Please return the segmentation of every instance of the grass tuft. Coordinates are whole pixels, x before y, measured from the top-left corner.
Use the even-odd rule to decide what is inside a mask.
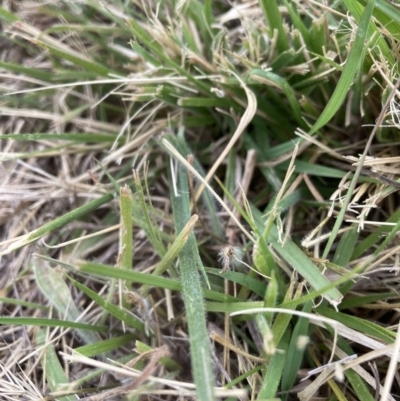
[[[0,73],[0,267],[1,347],[0,399],[183,400],[310,400],[316,397],[332,400],[395,400],[400,391],[396,370],[400,340],[398,327],[399,215],[399,75],[400,7],[390,0],[344,0],[340,3],[309,0],[264,0],[238,3],[203,1],[71,1],[11,0],[0,5],[1,42]]]

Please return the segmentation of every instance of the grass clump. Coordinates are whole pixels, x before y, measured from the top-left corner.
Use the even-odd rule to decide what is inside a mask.
[[[234,4],[208,1],[114,2],[81,2],[8,1],[0,7],[2,29],[1,146],[1,265],[3,270],[1,300],[2,367],[0,393],[5,399],[115,400],[196,399],[312,400],[314,396],[332,400],[395,400],[400,387],[396,367],[399,353],[397,280],[399,215],[398,204],[398,80],[400,8],[388,0],[346,0],[330,3],[307,0],[264,0]]]

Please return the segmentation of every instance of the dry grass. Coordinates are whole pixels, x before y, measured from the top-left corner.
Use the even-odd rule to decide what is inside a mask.
[[[347,1],[334,6],[308,0],[244,2],[233,5],[226,2],[126,2],[8,1],[0,7],[1,34],[0,75],[0,290],[0,398],[6,400],[208,400],[216,399],[349,400],[397,400],[400,387],[397,365],[400,360],[398,273],[399,269],[399,141],[399,102],[398,77],[400,9],[386,0],[377,0],[371,19],[367,14],[372,1]]]

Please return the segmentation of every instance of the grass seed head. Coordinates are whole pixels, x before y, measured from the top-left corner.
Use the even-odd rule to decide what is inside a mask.
[[[222,269],[219,273],[224,273],[228,271],[229,271],[230,266],[234,268],[239,266],[242,262],[243,256],[243,252],[240,248],[233,246],[225,246],[219,253],[219,261],[222,265]]]

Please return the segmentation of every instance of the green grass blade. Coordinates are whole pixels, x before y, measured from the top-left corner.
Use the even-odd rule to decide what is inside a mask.
[[[274,340],[274,345],[276,346],[279,344],[288,328],[293,315],[282,313],[278,313],[275,319],[272,327],[272,331]],[[302,289],[301,285],[294,294],[294,280],[291,280],[283,301],[285,303],[289,303],[290,301],[295,300],[301,296]],[[288,307],[287,309],[295,309],[295,307]]]
[[[354,41],[348,55],[345,67],[337,85],[334,91],[322,113],[309,132],[310,135],[314,134],[321,128],[329,122],[336,112],[341,106],[348,92],[358,68],[360,68],[364,57],[365,43],[367,37],[368,29],[375,3],[375,0],[369,0],[361,18]]]
[[[327,307],[321,306],[317,308],[317,312],[324,316],[338,321],[346,326],[354,329],[363,333],[363,334],[371,336],[390,343],[394,342],[396,335],[396,333],[370,321],[353,316],[345,314],[340,312],[336,312]]]
[[[264,375],[263,380],[257,399],[259,401],[263,401],[275,397],[281,380],[283,370],[285,366],[287,357],[287,351],[291,334],[290,330],[286,330],[280,342],[279,341],[278,349],[269,361],[268,366]]]
[[[17,16],[3,8],[4,7],[0,7],[0,19],[5,22],[8,23],[14,23],[20,19]]]
[[[164,67],[169,67],[176,71],[180,76],[184,76],[200,90],[206,94],[210,94],[211,86],[193,77],[189,72],[167,56],[163,48],[159,44],[155,42],[153,37],[149,33],[142,29],[138,22],[131,18],[128,22],[129,26],[132,30],[132,33],[149,48],[151,54],[155,54],[158,58],[164,65]]]
[[[368,251],[379,242],[382,236],[386,236],[394,229],[389,226],[382,225],[376,229],[364,239],[355,246],[354,251],[352,255],[352,259],[358,259],[362,255]],[[394,223],[398,223],[400,220],[400,209],[398,209],[384,222]]]
[[[275,272],[271,270],[271,278],[269,281],[266,292],[265,291],[264,302],[264,307],[268,308],[272,308],[276,307],[277,300],[278,296],[278,284],[277,280],[275,276]],[[273,315],[266,312],[265,317],[267,320],[268,324],[272,324]]]
[[[350,261],[357,241],[359,236],[359,233],[357,229],[357,225],[353,225],[352,229],[344,233],[340,240],[334,256],[331,262],[341,266],[345,268]]]
[[[224,234],[221,221],[218,216],[218,211],[214,200],[211,194],[207,191],[203,191],[201,198],[207,209],[208,214],[210,217],[212,229],[213,233],[219,238],[223,238]],[[165,137],[169,142],[173,144],[176,149],[183,155],[195,154],[192,150],[188,145],[183,135],[179,135],[179,139],[173,135],[166,135]],[[203,177],[206,175],[203,167],[197,158],[195,156],[193,166]]]
[[[149,240],[157,252],[160,256],[164,256],[166,252],[165,247],[161,239],[160,232],[156,224],[152,219],[152,215],[154,215],[154,210],[152,207],[150,199],[147,203],[146,201],[143,188],[138,172],[134,170],[135,195],[136,201],[133,205],[134,217],[138,213],[141,218],[143,222],[143,227],[147,235]]]
[[[128,344],[137,338],[134,334],[126,334],[121,336],[115,337],[92,344],[86,345],[79,347],[75,348],[74,351],[87,357],[91,357],[110,352]]]
[[[80,317],[81,313],[75,304],[69,289],[60,273],[57,272],[42,261],[37,261],[34,268],[36,281],[39,287],[42,292],[60,315],[62,317],[70,321],[85,320]],[[84,330],[77,330],[80,336],[86,344],[92,344],[101,340],[97,333]]]
[[[284,26],[281,14],[278,8],[278,4],[276,0],[260,0],[259,2],[262,9],[265,17],[268,22],[270,30],[270,36],[273,37],[273,31],[277,30],[278,34],[277,43],[277,48],[280,54],[281,53],[289,49],[289,46],[286,33],[284,29]]]
[[[293,116],[296,120],[297,124],[305,129],[307,127],[302,116],[302,113],[297,99],[293,90],[289,84],[285,79],[278,75],[272,72],[258,69],[249,71],[249,76],[251,81],[255,81],[264,83],[271,86],[273,88],[277,87],[279,89],[284,92],[291,108]]]
[[[69,383],[68,379],[61,364],[53,344],[50,343],[45,345],[45,349],[41,357],[41,364],[46,377],[46,381],[52,392],[54,393],[60,390],[60,387],[64,386]],[[37,342],[39,346],[44,345],[46,340],[45,331],[41,329],[37,332]],[[80,399],[75,395],[69,395],[67,396],[57,397],[57,400],[62,401],[72,401]]]
[[[161,275],[169,268],[180,252],[185,244],[189,236],[193,232],[196,223],[198,219],[198,215],[193,215],[168,249],[166,253],[160,262],[159,262],[154,270],[153,275]]]
[[[377,0],[376,5],[374,11],[374,16],[379,23],[390,33],[390,36],[393,36],[395,39],[400,40],[400,11],[396,4],[391,2],[387,0]],[[357,0],[365,6],[367,4],[367,0]]]
[[[305,347],[301,345],[303,338],[308,337],[309,323],[308,319],[300,317],[295,326],[289,344],[286,358],[288,359],[283,370],[281,388],[284,392],[291,390],[296,380],[302,361],[304,355]],[[303,312],[310,313],[312,304],[309,300],[303,307]]]
[[[12,305],[16,305],[24,307],[33,309],[46,311],[49,310],[49,307],[36,303],[28,302],[6,297],[0,297],[0,302],[3,303]]]
[[[354,391],[357,395],[359,400],[368,401],[374,401],[375,399],[371,394],[363,379],[359,375],[357,372],[352,369],[346,369],[344,373],[351,385]],[[353,355],[355,354],[351,347],[341,338],[339,336],[338,341],[339,347],[348,355]]]
[[[154,287],[164,288],[181,292],[182,290],[181,282],[163,277],[132,271],[125,271],[120,269],[116,269],[112,266],[104,265],[98,263],[81,261],[76,261],[75,264],[80,271],[104,277],[121,279],[129,282],[148,285]],[[227,302],[225,301],[235,302],[235,297],[222,294],[218,292],[205,289],[203,294],[206,298],[220,302]]]
[[[62,227],[69,223],[77,220],[89,213],[95,210],[99,207],[113,199],[113,195],[107,194],[84,205],[74,210],[59,217],[26,235],[14,242],[4,251],[0,253],[0,256],[6,254],[10,253],[25,246]]]
[[[45,327],[63,328],[89,331],[108,333],[110,330],[110,327],[98,326],[91,324],[80,323],[72,321],[55,319],[38,318],[24,317],[0,317],[0,324],[9,326],[16,325],[26,326]]]
[[[302,276],[306,279],[315,290],[319,290],[331,284],[330,282],[295,243],[288,239],[284,245],[280,244],[275,235],[270,240],[273,248],[286,261]],[[333,305],[338,305],[342,298],[342,294],[335,288],[331,288],[321,295],[329,301]],[[277,232],[276,226],[273,226],[273,233]]]
[[[200,401],[210,401],[214,400],[214,377],[211,366],[210,344],[207,331],[205,317],[205,311],[203,297],[203,292],[200,280],[199,271],[200,266],[196,266],[199,259],[196,241],[193,233],[190,233],[186,242],[179,255],[179,264],[183,296],[188,324],[191,355],[191,360],[197,396]],[[190,208],[188,180],[188,176],[186,170],[182,167],[179,168],[178,186],[179,196],[171,192],[173,212],[176,232],[181,232],[184,228],[190,218]]]
[[[367,36],[374,39],[373,43],[370,44],[371,50],[375,52],[377,56],[383,55],[387,61],[391,66],[395,66],[395,60],[392,52],[389,48],[383,37],[372,19],[371,19],[368,25],[368,31]],[[354,17],[359,24],[361,19],[364,8],[359,2],[355,1],[347,0],[343,0],[345,5]]]
[[[339,306],[339,310],[341,310],[360,307],[361,306],[374,303],[378,301],[387,300],[390,298],[395,298],[397,297],[396,293],[392,292],[388,292],[386,293],[381,293],[369,295],[361,296],[360,295],[347,297]]]
[[[87,287],[80,283],[70,277],[68,277],[71,282],[79,289],[99,305],[105,310],[118,319],[123,322],[130,327],[134,328],[140,331],[144,331],[144,323],[123,308],[120,308],[119,306],[112,304]]]
[[[205,268],[206,273],[220,277],[227,280],[238,284],[251,290],[251,292],[260,296],[263,297],[266,291],[266,287],[264,283],[246,273],[242,273],[233,271],[228,271],[224,273],[220,273],[220,269],[210,268]]]

